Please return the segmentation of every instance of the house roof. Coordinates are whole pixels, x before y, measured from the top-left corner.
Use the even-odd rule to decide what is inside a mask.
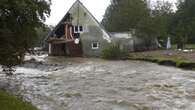
[[[133,36],[131,32],[112,32],[110,34],[112,39],[113,38],[119,38],[117,39],[124,38],[126,39],[133,38]]]
[[[109,39],[111,38],[110,35],[98,21],[93,15],[92,13],[91,15],[91,12],[79,1],[81,0],[76,0],[70,8],[65,15],[55,27],[51,32],[50,31],[45,40],[46,42],[50,36],[51,37],[53,33],[54,35],[54,33],[60,26],[61,22],[63,22],[63,21],[66,17],[67,13],[73,8],[73,6],[77,4],[77,3],[83,7],[87,12],[88,13],[90,14],[95,21],[101,28],[103,32],[107,34],[109,37],[110,38],[105,38],[110,41],[108,42],[112,41]]]

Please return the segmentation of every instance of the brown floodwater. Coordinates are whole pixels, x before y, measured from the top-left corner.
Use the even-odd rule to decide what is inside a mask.
[[[47,57],[44,64],[28,64],[18,67],[16,73],[11,77],[7,77],[3,75],[0,75],[0,87],[12,92],[17,95],[22,96],[25,100],[29,101],[40,109],[43,110],[195,110],[195,72],[191,71],[187,71],[172,67],[160,66],[156,64],[138,61],[109,61],[92,58],[74,58],[52,57]]]

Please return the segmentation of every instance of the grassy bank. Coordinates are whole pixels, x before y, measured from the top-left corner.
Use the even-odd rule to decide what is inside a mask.
[[[186,53],[178,51],[172,50],[159,50],[157,51],[142,52],[132,53],[129,55],[129,59],[134,60],[139,60],[152,62],[157,63],[161,65],[174,66],[179,68],[191,70],[195,70],[195,54],[194,52]]]
[[[30,103],[24,102],[21,100],[17,98],[16,97],[9,94],[5,92],[0,90],[0,110],[38,110],[37,108],[33,107]]]

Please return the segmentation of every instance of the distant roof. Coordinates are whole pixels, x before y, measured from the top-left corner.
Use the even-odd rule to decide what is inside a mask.
[[[125,39],[133,38],[133,37],[132,33],[128,32],[111,32],[108,34],[110,34],[112,38],[127,38]]]

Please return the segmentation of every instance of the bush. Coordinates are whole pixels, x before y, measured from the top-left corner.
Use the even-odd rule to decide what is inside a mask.
[[[111,45],[109,46],[104,49],[103,48],[102,54],[102,58],[107,59],[113,60],[126,59],[128,58],[128,51],[123,49],[124,50],[120,49],[120,46],[118,45]]]

